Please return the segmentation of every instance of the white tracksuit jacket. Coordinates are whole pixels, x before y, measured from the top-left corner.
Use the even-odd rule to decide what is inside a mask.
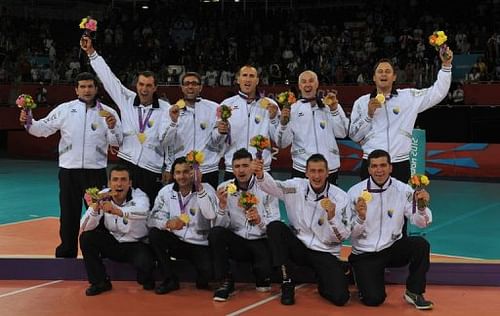
[[[61,136],[59,143],[59,167],[69,169],[99,169],[106,168],[108,159],[108,145],[119,146],[123,140],[121,123],[116,111],[109,107],[97,101],[97,105],[87,109],[85,103],[78,99],[57,105],[45,118],[38,120],[33,120],[32,124],[28,130],[29,134],[39,137],[47,137],[60,130]],[[115,116],[117,120],[114,129],[108,129],[105,118],[100,116],[99,112],[101,108]]]

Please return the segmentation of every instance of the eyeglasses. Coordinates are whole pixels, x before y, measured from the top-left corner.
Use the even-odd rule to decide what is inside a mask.
[[[184,86],[188,86],[190,85],[195,86],[199,86],[200,84],[200,82],[196,81],[186,81],[181,84]]]

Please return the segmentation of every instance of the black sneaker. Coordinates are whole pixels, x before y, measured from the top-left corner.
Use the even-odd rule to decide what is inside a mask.
[[[215,291],[214,293],[213,300],[216,301],[222,302],[227,301],[229,297],[233,295],[235,290],[234,285],[234,281],[230,279],[228,279],[222,283]]]
[[[293,305],[295,302],[295,285],[290,278],[285,280],[284,279],[281,285],[281,304],[286,305]]]
[[[112,289],[112,285],[110,281],[108,280],[105,281],[97,284],[92,284],[86,289],[85,294],[87,296],[94,296],[102,293],[106,291],[108,291]]]
[[[178,280],[176,278],[173,278],[165,280],[156,287],[155,292],[156,294],[161,295],[166,294],[173,291],[177,290],[180,288]]]
[[[406,291],[404,295],[404,299],[409,303],[414,305],[417,309],[422,310],[432,309],[434,304],[430,301],[426,300],[422,294],[415,294],[407,290]]]
[[[264,279],[263,279],[256,281],[256,291],[261,292],[270,292],[271,290],[271,282],[270,278],[266,278]]]
[[[154,288],[155,290],[155,284],[154,280],[148,280],[150,281],[146,281],[141,285],[143,285],[143,289],[149,291],[153,290]]]

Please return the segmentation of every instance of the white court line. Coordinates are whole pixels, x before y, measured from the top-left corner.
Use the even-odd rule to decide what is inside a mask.
[[[45,217],[41,217],[32,219],[22,220],[14,222],[7,223],[1,224],[0,223],[0,227],[10,226],[13,225],[17,224],[26,223],[43,220],[46,219],[59,219],[59,217],[51,216],[47,216]]]
[[[57,281],[53,281],[45,283],[27,288],[18,290],[11,292],[5,293],[0,295],[0,299],[1,298],[18,294],[24,292],[28,291],[42,287],[58,283],[62,282],[64,280],[55,280]]]
[[[255,308],[277,298],[281,296],[281,293],[274,295],[258,302],[245,307],[229,314],[226,315],[228,316],[235,316],[240,315],[245,312]],[[305,283],[295,287],[295,289],[298,289],[303,287],[307,285]]]

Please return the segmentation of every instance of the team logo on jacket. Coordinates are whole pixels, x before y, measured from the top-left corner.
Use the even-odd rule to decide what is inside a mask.
[[[387,215],[390,217],[388,218],[392,218],[394,213],[394,210],[393,209],[389,209],[387,212]]]
[[[400,112],[400,108],[401,107],[397,106],[392,109],[394,110],[392,110],[395,115],[398,115]]]
[[[149,120],[147,124],[149,128],[152,128],[154,124],[154,120]]]
[[[255,117],[255,123],[258,124],[260,123],[262,119],[261,116],[257,115]]]
[[[203,130],[205,130],[207,127],[207,123],[205,122],[201,122],[200,124],[200,128]]]
[[[326,126],[326,122],[327,121],[323,120],[321,121],[320,122],[320,126],[323,130]]]
[[[95,131],[98,127],[99,126],[98,123],[92,123],[91,126],[92,131]]]
[[[324,218],[322,217],[320,217],[318,221],[318,225],[321,226],[324,224]]]
[[[190,210],[189,211],[192,216],[194,216],[196,213],[197,209],[195,208],[190,208]]]

